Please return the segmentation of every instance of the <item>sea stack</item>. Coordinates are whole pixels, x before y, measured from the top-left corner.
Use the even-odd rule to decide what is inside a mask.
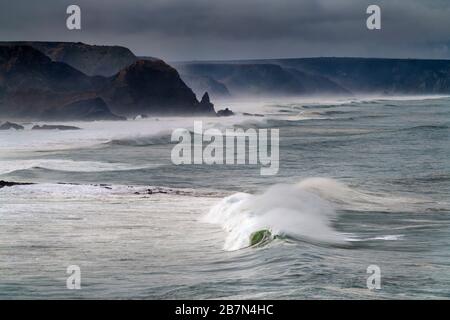
[[[216,115],[224,117],[229,116],[233,116],[234,114],[235,113],[228,108],[224,108],[226,109],[220,110],[216,113],[218,114]]]

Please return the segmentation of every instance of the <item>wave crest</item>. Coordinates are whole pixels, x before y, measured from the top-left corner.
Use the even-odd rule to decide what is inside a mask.
[[[275,237],[286,237],[320,244],[337,245],[350,245],[352,235],[340,233],[333,228],[333,222],[338,218],[337,209],[365,212],[422,212],[437,204],[425,199],[409,198],[357,190],[335,180],[327,178],[309,178],[292,185],[279,184],[271,187],[261,194],[236,193],[223,199],[211,209],[204,217],[204,222],[220,225],[227,233],[224,249],[229,251],[241,249],[250,246],[251,235],[262,230],[266,230]]]
[[[344,235],[333,229],[332,222],[337,215],[332,205],[315,194],[301,189],[294,185],[274,185],[261,195],[253,195],[246,193],[237,193],[223,199],[211,209],[203,221],[220,225],[228,234],[223,248],[229,251],[241,249],[249,246],[251,234],[261,230],[269,230],[273,236],[287,237],[320,243],[341,245],[346,243]]]

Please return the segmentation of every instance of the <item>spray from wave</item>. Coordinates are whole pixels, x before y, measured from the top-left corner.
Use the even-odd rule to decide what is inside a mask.
[[[327,200],[333,203],[340,209],[347,210],[351,210],[363,212],[395,212],[412,213],[425,211],[431,207],[435,207],[443,204],[437,203],[425,198],[400,196],[396,196],[392,194],[380,193],[371,192],[366,190],[360,190],[353,188],[333,179],[316,177],[304,179],[297,184],[298,188],[314,193]]]
[[[215,224],[219,224],[228,234],[223,248],[230,251],[249,247],[252,234],[261,230],[269,230],[273,236],[287,237],[329,244],[345,244],[345,236],[333,229],[332,222],[337,216],[332,205],[315,194],[292,185],[274,185],[261,195],[253,195],[245,193],[238,193],[225,198],[212,208],[204,218],[204,221]]]
[[[264,193],[256,195],[245,193],[237,193],[223,199],[208,212],[203,218],[204,222],[220,225],[227,233],[224,250],[231,251],[249,247],[252,243],[252,237],[261,232],[276,237],[283,237],[320,244],[341,246],[350,244],[352,240],[351,235],[341,233],[333,228],[333,223],[338,217],[337,209],[365,211],[380,211],[385,212],[401,210],[403,212],[414,211],[430,202],[422,200],[398,197],[359,191],[349,187],[335,180],[326,178],[308,178],[293,185],[279,184],[268,188]]]

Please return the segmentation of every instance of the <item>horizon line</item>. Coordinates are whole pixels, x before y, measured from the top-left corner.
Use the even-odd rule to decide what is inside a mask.
[[[429,58],[407,57],[385,57],[363,56],[312,56],[300,57],[296,56],[284,57],[258,58],[243,58],[221,59],[201,59],[173,60],[159,57],[152,55],[139,55],[127,46],[119,44],[102,44],[94,43],[96,44],[80,41],[69,41],[47,40],[0,40],[0,43],[4,42],[7,43],[20,42],[24,43],[28,42],[45,43],[66,43],[82,44],[92,46],[99,46],[122,47],[129,50],[138,58],[156,58],[172,63],[197,63],[201,62],[205,63],[222,62],[231,62],[254,61],[286,60],[303,59],[356,59],[389,60],[417,60],[446,61],[450,61],[450,58]]]

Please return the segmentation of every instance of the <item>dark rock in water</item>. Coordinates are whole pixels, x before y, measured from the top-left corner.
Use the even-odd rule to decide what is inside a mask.
[[[235,114],[228,108],[225,109],[221,110],[220,109],[217,113],[218,116],[231,116]]]
[[[210,98],[208,92],[205,92],[200,102],[200,108],[206,112],[210,112],[214,113],[214,105],[215,104],[211,103]]]
[[[175,190],[170,188],[160,187],[152,187],[141,191],[135,191],[134,194],[137,195],[146,195],[165,194],[172,194],[183,195],[187,195],[192,194],[188,191],[180,190]]]
[[[210,100],[208,92],[205,92],[201,100],[201,103],[206,104],[212,103],[210,101]]]
[[[38,126],[40,125],[36,125],[32,127],[32,130],[60,130],[64,131],[69,130],[79,130],[82,129],[74,126],[56,125],[46,125]]]
[[[28,183],[12,182],[0,180],[0,189],[4,187],[11,187],[17,185],[30,185],[33,183]]]
[[[264,117],[264,115],[262,114],[257,114],[247,113],[243,113],[244,116],[251,116],[260,117]]]
[[[14,123],[8,122],[6,122],[1,125],[0,126],[0,130],[6,130],[13,129],[18,130],[22,130],[25,128],[22,126]]]

